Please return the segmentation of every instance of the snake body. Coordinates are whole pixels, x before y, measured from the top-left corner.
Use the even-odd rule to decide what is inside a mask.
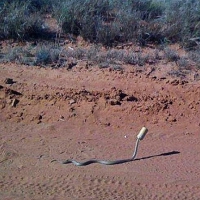
[[[84,162],[78,162],[74,160],[70,160],[70,159],[63,161],[59,162],[62,164],[69,164],[71,163],[77,166],[85,166],[93,163],[97,163],[105,165],[112,165],[121,164],[127,162],[133,161],[135,158],[137,154],[138,147],[140,139],[137,139],[136,142],[134,150],[134,152],[131,158],[127,159],[116,160],[112,161],[107,161],[94,159],[88,160]],[[52,160],[55,161],[57,160]]]
[[[62,164],[69,164],[71,163],[77,166],[84,166],[94,163],[98,163],[104,165],[112,165],[121,164],[127,162],[133,161],[135,158],[137,154],[139,142],[141,139],[142,141],[148,131],[149,130],[145,127],[143,127],[140,131],[138,135],[137,134],[137,138],[134,150],[132,157],[128,159],[124,159],[111,161],[100,160],[94,159],[88,160],[84,162],[78,162],[74,160],[69,159],[64,161],[52,160],[51,162],[57,161],[61,163]]]

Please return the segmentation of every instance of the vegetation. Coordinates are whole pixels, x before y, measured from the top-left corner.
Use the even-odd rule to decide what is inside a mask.
[[[0,29],[1,37],[8,37],[22,39],[35,35],[39,35],[43,30],[43,13],[51,13],[58,21],[65,33],[70,33],[76,35],[80,35],[85,39],[97,43],[101,43],[105,45],[110,46],[120,42],[131,41],[139,42],[139,44],[144,45],[149,42],[165,43],[168,42],[180,42],[184,47],[191,44],[190,40],[196,38],[200,38],[200,2],[197,0],[185,1],[187,0],[126,0],[122,1],[110,0],[61,0],[57,1],[49,0],[2,0],[0,4]]]
[[[85,50],[80,48],[72,52],[68,51],[63,51],[59,44],[55,44],[56,37],[65,34],[66,37],[75,38],[80,35],[84,40],[97,45],[101,45],[111,49],[116,46],[123,43],[131,42],[141,46],[145,46],[150,44],[162,46],[163,52],[163,56],[170,62],[175,62],[182,66],[188,65],[188,59],[179,57],[177,53],[166,46],[169,44],[178,43],[184,48],[190,51],[191,58],[196,62],[200,60],[199,56],[200,48],[200,0],[124,0],[122,1],[116,0],[19,0],[1,0],[0,5],[0,40],[11,39],[18,41],[35,41],[36,38],[41,43],[31,47],[6,49],[10,55],[3,56],[1,55],[0,59],[4,61],[17,61],[21,63],[31,63],[37,65],[42,65],[59,62],[55,66],[61,66],[64,62],[62,56],[66,56],[73,57],[77,59],[84,58],[100,63],[108,62],[112,63],[116,60],[129,64],[142,66],[150,60],[152,55],[143,55],[139,53],[130,52],[126,53],[122,50],[110,50],[105,53],[101,53],[93,48]],[[61,32],[53,34],[45,23],[45,15],[49,15],[56,20]],[[44,45],[44,39],[49,41],[50,45]],[[153,58],[156,58],[156,54],[154,54]]]
[[[63,30],[64,32],[82,36],[87,40],[97,43],[101,43],[105,45],[112,45],[119,42],[124,42],[128,40],[134,40],[138,42],[142,45],[144,45],[149,42],[165,43],[166,42],[179,42],[183,45],[187,45],[189,39],[200,37],[200,2],[196,0],[189,1],[181,0],[166,1],[162,0],[126,0],[122,1],[106,0],[69,0],[67,1],[62,1],[60,4],[59,14],[56,14],[57,19],[61,21]]]
[[[0,7],[0,35],[1,39],[6,38],[10,38],[19,39],[21,40],[27,38],[25,39],[32,37],[39,37],[44,32],[43,21],[40,15],[37,15],[37,12],[35,12],[31,11],[30,6],[30,2],[20,1],[14,1],[12,2],[6,1],[3,2],[5,3],[1,2]]]

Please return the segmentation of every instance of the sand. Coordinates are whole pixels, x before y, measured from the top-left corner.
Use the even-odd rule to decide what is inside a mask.
[[[167,76],[164,70],[152,72],[137,70],[130,66],[122,71],[106,69],[100,69],[96,66],[87,69],[83,61],[70,70],[33,67],[14,64],[0,64],[0,200],[20,200],[24,199],[39,200],[43,199],[50,200],[86,200],[115,199],[134,200],[179,199],[196,200],[200,199],[200,116],[200,81],[189,78],[184,80]],[[144,139],[140,143],[136,160],[131,162],[112,166],[93,164],[82,167],[78,167],[71,164],[65,165],[51,161],[55,159],[59,160],[74,159],[80,161],[95,159],[111,160],[128,158],[132,156],[137,134],[144,125],[149,131]],[[14,81],[9,83],[7,78]]]

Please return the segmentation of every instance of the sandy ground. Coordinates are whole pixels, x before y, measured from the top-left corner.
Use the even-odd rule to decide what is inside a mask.
[[[39,200],[45,199],[50,200],[74,200],[118,199],[131,200],[136,199],[146,200],[167,199],[171,200],[178,199],[196,200],[200,199],[200,101],[200,81],[182,80],[170,78],[158,71],[145,73],[128,67],[123,71],[118,71],[93,67],[86,69],[83,62],[71,70],[61,69],[55,69],[21,66],[13,64],[0,65],[0,200],[20,200],[24,199]],[[92,159],[114,160],[132,157],[137,134],[144,125],[149,129],[147,136],[140,143],[137,159],[132,162],[111,166],[96,164],[81,167],[77,167],[72,164],[64,165],[51,161],[55,159],[61,160],[74,159],[81,161]]]

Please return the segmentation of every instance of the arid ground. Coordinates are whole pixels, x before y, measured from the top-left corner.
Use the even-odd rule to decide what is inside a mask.
[[[168,75],[164,66],[154,69],[146,67],[142,70],[127,65],[122,71],[108,68],[102,69],[96,66],[88,67],[84,61],[80,61],[77,66],[69,70],[63,68],[57,69],[33,67],[7,63],[0,65],[0,200],[20,200],[24,199],[37,200],[75,200],[120,199],[154,200],[158,199],[171,200],[179,199],[196,200],[200,199],[200,80],[195,78],[198,72],[192,72],[185,78],[174,78]],[[50,162],[55,159],[61,161],[68,159],[74,159],[80,161],[91,159],[113,160],[118,159],[130,158],[133,152],[137,134],[144,125],[149,131],[144,139],[140,142],[137,159],[131,162],[110,166],[95,164],[79,167],[70,164],[64,165],[58,162]]]

